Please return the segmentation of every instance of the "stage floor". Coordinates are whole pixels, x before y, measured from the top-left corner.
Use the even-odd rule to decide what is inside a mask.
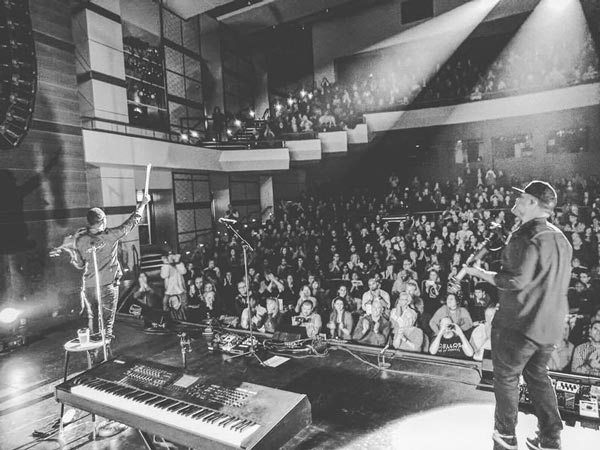
[[[476,388],[480,375],[472,369],[396,359],[391,361],[394,372],[383,372],[357,359],[344,350],[331,350],[327,356],[292,359],[277,368],[261,367],[254,358],[238,358],[227,362],[223,356],[208,352],[206,342],[200,336],[192,342],[193,353],[189,354],[188,365],[190,371],[233,381],[245,381],[295,392],[307,394],[311,403],[313,423],[286,444],[285,449],[406,449],[415,450],[492,449],[491,435],[493,426],[493,394]],[[75,336],[77,325],[69,325],[9,354],[0,354],[0,449],[51,449],[62,448],[88,450],[124,450],[145,448],[142,440],[135,430],[129,429],[114,437],[91,441],[91,420],[89,416],[66,427],[63,442],[53,439],[39,441],[32,438],[32,431],[42,429],[57,419],[60,407],[54,399],[54,386],[61,381],[64,361],[63,344]],[[118,318],[116,329],[119,339],[114,346],[114,353],[148,359],[175,366],[182,365],[179,339],[176,334],[160,336],[143,334],[140,322]],[[598,450],[600,446],[600,431],[576,427],[565,427],[563,434],[563,450]],[[521,442],[520,448],[525,448],[525,437],[533,434],[536,427],[535,417],[520,413],[518,435]],[[71,374],[86,368],[85,357],[77,355],[71,358]],[[366,360],[376,364],[376,357],[367,355]]]

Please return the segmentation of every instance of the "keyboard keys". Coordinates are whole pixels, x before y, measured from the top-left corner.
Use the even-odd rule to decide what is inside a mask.
[[[212,409],[141,390],[127,385],[97,379],[92,380],[84,380],[70,389],[73,394],[111,406],[151,420],[187,430],[192,433],[204,436],[238,446],[261,427],[252,421],[229,415]]]

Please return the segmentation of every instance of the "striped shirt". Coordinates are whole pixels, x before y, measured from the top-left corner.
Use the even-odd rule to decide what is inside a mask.
[[[574,351],[571,369],[573,373],[596,376],[600,376],[600,345],[587,342],[576,347]]]

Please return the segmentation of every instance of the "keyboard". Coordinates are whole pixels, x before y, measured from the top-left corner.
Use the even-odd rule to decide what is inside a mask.
[[[56,387],[56,397],[58,401],[126,424],[145,432],[159,435],[172,442],[194,448],[229,449],[278,448],[311,422],[310,404],[304,395],[244,382],[237,385],[216,384],[202,375],[186,373],[181,369],[146,361],[130,358],[118,358],[99,365]]]

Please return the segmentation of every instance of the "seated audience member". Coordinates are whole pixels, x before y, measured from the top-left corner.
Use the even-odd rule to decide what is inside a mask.
[[[362,296],[365,291],[363,282],[360,278],[360,274],[353,270],[351,277],[351,282],[350,280],[351,285],[349,295],[357,301],[357,308],[359,308],[361,303]]]
[[[452,294],[447,294],[446,299],[446,304],[438,309],[430,320],[429,325],[432,331],[437,334],[440,330],[441,326],[440,323],[443,318],[449,318],[453,323],[458,325],[464,333],[465,332],[471,329],[473,325],[471,317],[467,309],[458,305],[458,301],[456,295]]]
[[[202,313],[201,308],[204,302],[203,293],[204,289],[202,276],[198,276],[193,280],[193,284],[189,288],[188,302],[187,317],[188,321],[195,323],[199,323],[203,319],[205,318],[205,314]]]
[[[185,311],[187,304],[187,287],[184,279],[184,275],[187,271],[184,264],[180,261],[181,255],[169,253],[171,254],[162,257],[162,263],[160,275],[164,280],[165,290],[163,298],[163,311],[169,311],[172,317],[177,320],[186,320]]]
[[[600,321],[600,307],[597,307],[593,312],[591,316],[589,317],[582,315],[570,315],[569,321],[570,319],[571,330],[570,334],[569,339],[575,346],[577,346],[588,341],[589,335],[589,324],[597,320]]]
[[[445,317],[441,319],[439,326],[439,331],[430,346],[430,352],[432,355],[436,355],[454,358],[459,358],[472,357],[474,353],[473,349],[459,326],[452,322],[451,318]]]
[[[341,284],[338,289],[337,294],[338,294],[334,299],[332,303],[333,308],[333,302],[339,299],[343,300],[345,310],[351,312],[356,311],[357,307],[355,300],[349,295],[347,286],[345,284]]]
[[[415,326],[419,314],[411,307],[412,299],[409,294],[405,292],[401,292],[398,298],[396,305],[390,313],[390,320],[394,336],[392,344],[395,348],[408,351],[421,351],[424,343],[424,334],[422,330]]]
[[[365,292],[362,297],[361,308],[368,314],[370,310],[370,306],[375,299],[379,299],[384,310],[383,313],[387,316],[389,315],[389,311],[391,307],[390,297],[388,293],[381,289],[379,281],[375,278],[370,278],[368,281],[368,291]]]
[[[484,320],[474,328],[471,335],[470,342],[474,352],[473,359],[479,361],[483,361],[484,350],[491,350],[491,335],[492,321],[496,311],[496,306],[489,306],[485,311]]]
[[[353,320],[351,312],[347,310],[347,306],[343,297],[339,296],[332,301],[332,311],[329,317],[329,322],[327,326],[331,333],[331,337],[346,340],[350,340],[353,326]]]
[[[299,293],[297,290],[294,278],[294,275],[288,274],[285,279],[284,288],[280,296],[282,300],[282,305],[281,312],[284,313],[291,310],[295,308]]]
[[[309,299],[305,299],[300,306],[300,314],[292,317],[292,325],[306,328],[306,335],[311,338],[318,335],[322,326],[322,320],[319,314],[314,311],[314,303]]]
[[[153,331],[158,328],[162,328],[160,325],[164,322],[162,310],[160,312],[160,298],[156,292],[148,283],[146,274],[142,272],[138,277],[139,288],[134,292],[134,300],[131,305],[137,305],[137,308],[133,307],[132,314],[136,315],[141,315],[144,321],[144,331]]]
[[[233,279],[233,274],[231,270],[228,270],[225,274],[225,276],[222,281],[219,282],[217,292],[222,302],[224,314],[231,315],[236,315],[235,304],[234,302],[236,293],[234,284]]]
[[[300,314],[302,304],[307,300],[311,302],[313,306],[313,309],[316,309],[318,305],[317,303],[317,299],[311,295],[312,293],[310,286],[308,284],[304,284],[300,290],[300,295],[296,303],[295,312]]]
[[[222,309],[221,304],[216,295],[213,284],[211,282],[207,282],[204,286],[203,300],[201,304],[200,312],[203,318],[218,318],[222,313]]]
[[[271,294],[272,297],[276,297],[284,291],[285,287],[281,280],[274,274],[268,269],[265,273],[265,277],[267,284],[267,289]]]
[[[253,298],[253,293],[251,292],[248,293],[246,282],[241,280],[237,285],[238,294],[236,296],[234,300],[234,308],[236,317],[241,317],[242,312],[247,305],[247,297],[249,293],[249,298]]]
[[[425,304],[425,310],[430,314],[434,314],[440,306],[442,298],[441,285],[438,272],[434,270],[430,270],[428,274],[428,279],[423,281],[421,291],[423,295],[423,299]]]
[[[145,273],[141,272],[138,277],[138,282],[139,286],[134,294],[134,298],[137,302],[142,304],[151,308],[159,306],[158,297],[157,299],[158,294],[149,284]]]
[[[257,330],[263,327],[267,314],[266,308],[256,303],[255,297],[250,297],[249,304],[250,308],[245,308],[241,315],[240,324],[243,329],[250,329],[250,324],[252,324],[253,330]],[[251,315],[250,309],[253,311]]]
[[[569,288],[568,292],[569,310],[571,313],[590,316],[595,306],[595,299],[592,292],[581,279],[576,279],[572,282],[573,286]],[[583,272],[579,275],[585,277],[588,273]]]
[[[370,303],[370,312],[360,318],[355,328],[353,335],[353,340],[362,343],[372,345],[383,346],[387,342],[390,332],[390,322],[383,316],[384,306],[379,298],[377,298]]]
[[[481,323],[486,322],[485,313],[489,305],[490,306],[492,302],[491,298],[487,292],[485,283],[479,283],[475,285],[472,301],[468,304],[468,310],[474,323],[477,324]]]
[[[263,327],[264,328],[264,332],[273,333],[278,330],[283,318],[282,314],[279,310],[279,304],[278,299],[274,298],[270,298],[266,300],[266,309],[267,313]]]
[[[400,292],[406,291],[406,287],[407,283],[411,278],[410,277],[409,271],[403,269],[398,272],[396,276],[396,280],[394,282],[392,286],[391,293],[396,295]],[[409,267],[411,262],[408,262]]]
[[[596,320],[590,324],[589,337],[589,342],[584,343],[575,347],[571,367],[571,373],[578,374],[596,376],[600,376],[600,321]]]
[[[565,321],[563,331],[563,335],[559,343],[555,345],[555,347],[548,362],[548,369],[556,371],[568,371],[570,368],[575,345],[569,341],[570,325],[568,321]]]

